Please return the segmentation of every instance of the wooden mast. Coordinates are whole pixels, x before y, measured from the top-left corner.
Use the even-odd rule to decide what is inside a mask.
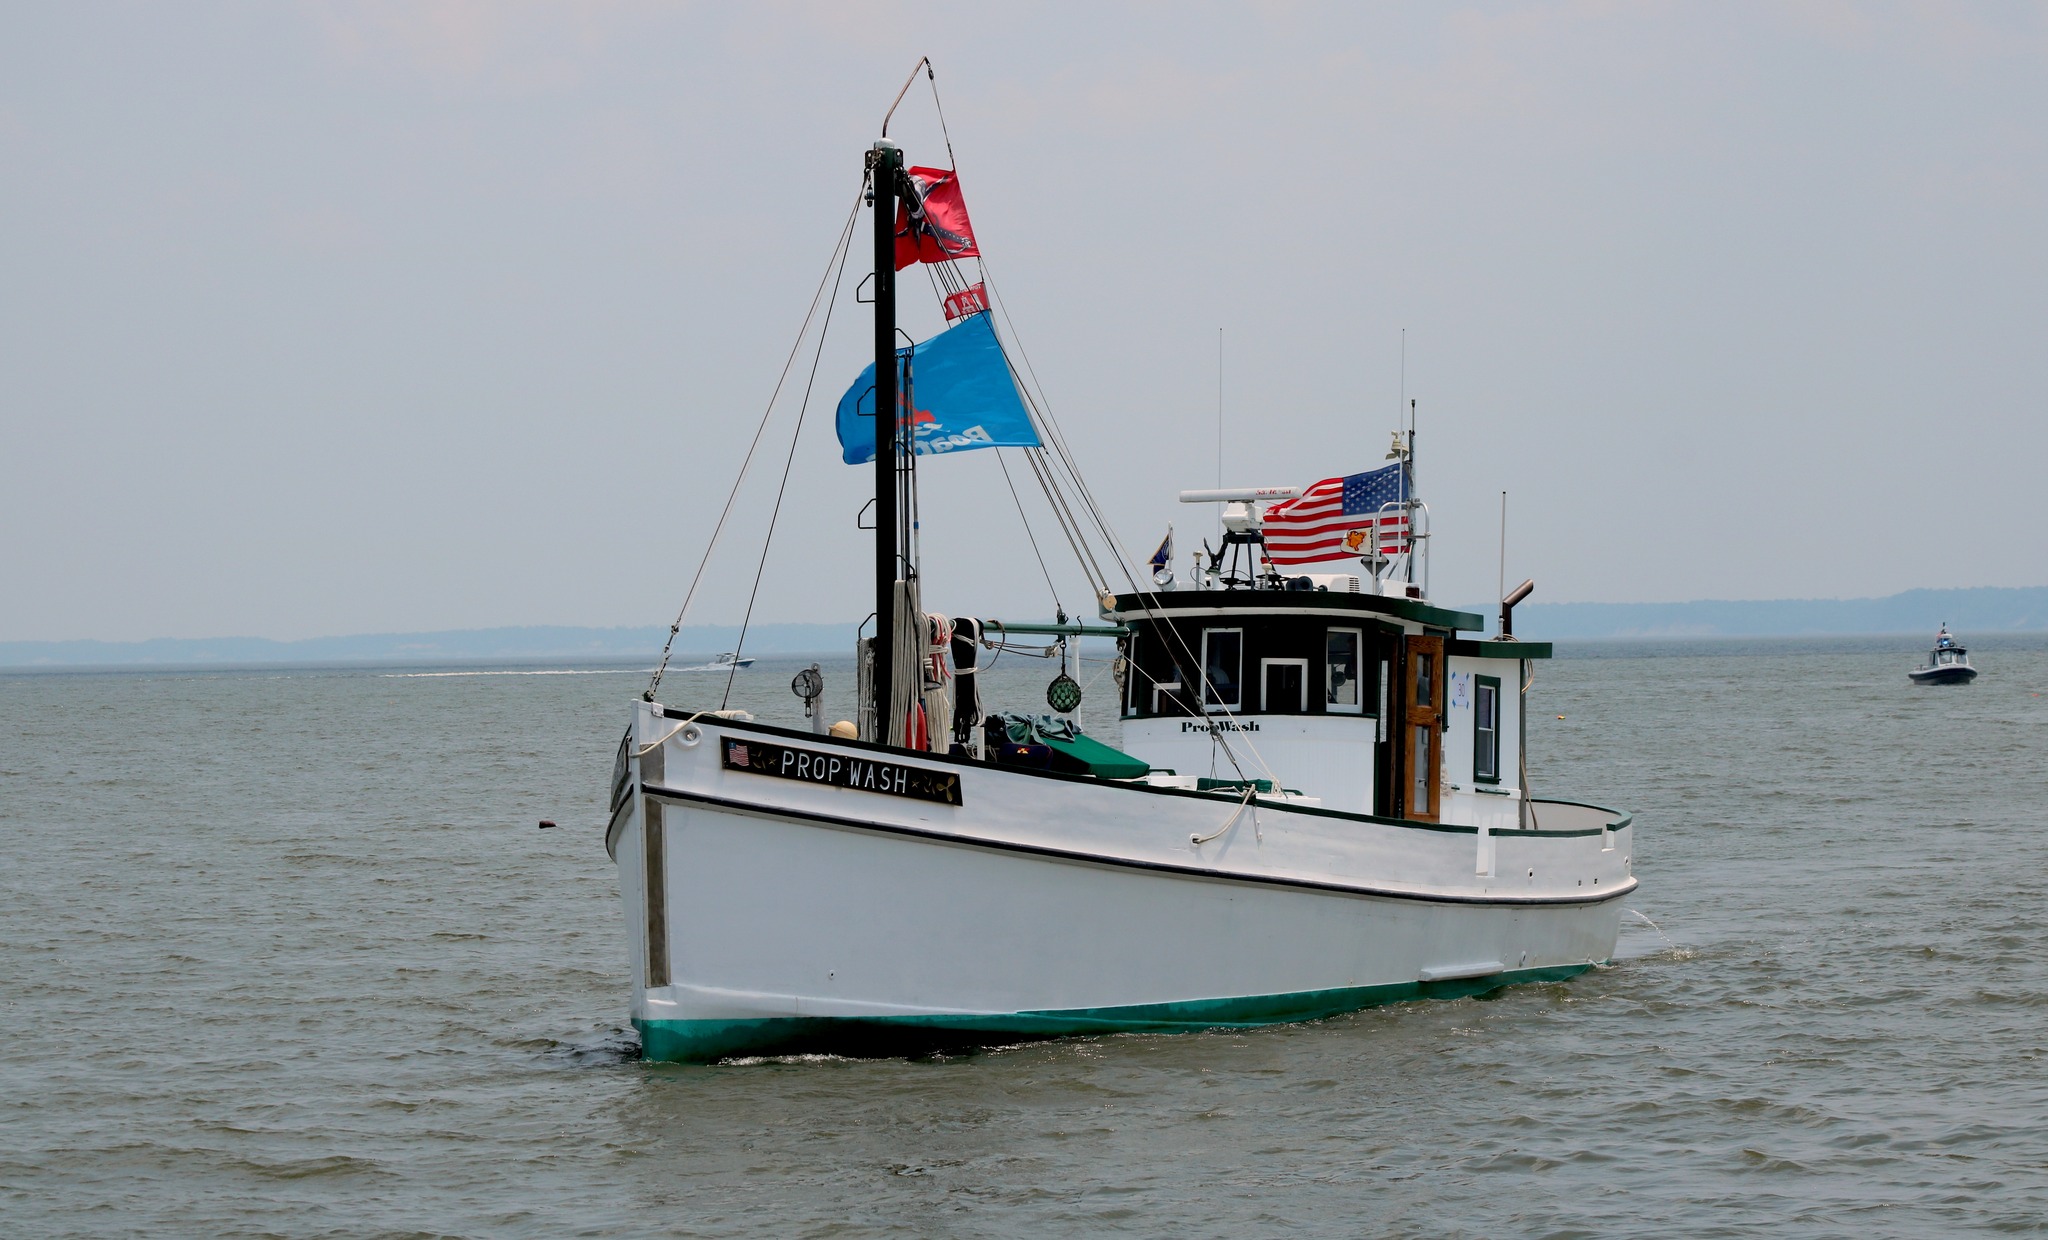
[[[875,437],[875,635],[872,649],[874,740],[885,745],[892,742],[893,655],[896,636],[894,601],[899,568],[897,493],[898,370],[896,361],[895,222],[898,184],[903,168],[901,149],[885,138],[875,142],[870,154],[874,265]]]

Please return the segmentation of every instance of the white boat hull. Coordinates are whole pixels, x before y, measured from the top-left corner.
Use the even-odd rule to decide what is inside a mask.
[[[649,1058],[690,1061],[808,1049],[887,1051],[1095,1032],[1189,1029],[1316,1018],[1391,1000],[1475,993],[1512,982],[1567,977],[1611,956],[1631,878],[1629,820],[1591,807],[1545,804],[1540,818],[1559,829],[1503,832],[1396,822],[1348,814],[1007,770],[710,718],[679,725],[657,706],[640,705],[624,756],[607,843],[617,860],[636,983],[633,1017]],[[958,779],[958,806],[736,769],[721,761],[727,737],[855,762],[877,759]]]

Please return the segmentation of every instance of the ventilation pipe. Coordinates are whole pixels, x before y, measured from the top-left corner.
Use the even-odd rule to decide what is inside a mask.
[[[1500,623],[1500,637],[1505,638],[1513,638],[1512,615],[1514,607],[1529,596],[1535,588],[1534,579],[1527,579],[1501,600]]]

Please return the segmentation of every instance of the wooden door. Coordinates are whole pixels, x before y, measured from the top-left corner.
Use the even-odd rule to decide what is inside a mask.
[[[1446,685],[1442,638],[1411,636],[1405,639],[1403,665],[1402,800],[1406,819],[1433,822],[1439,821],[1443,701]]]

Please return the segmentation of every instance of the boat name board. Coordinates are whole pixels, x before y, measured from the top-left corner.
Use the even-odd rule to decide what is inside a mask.
[[[933,770],[845,754],[814,751],[759,740],[728,737],[723,739],[722,764],[723,768],[959,806],[963,804],[959,775],[952,772]]]

